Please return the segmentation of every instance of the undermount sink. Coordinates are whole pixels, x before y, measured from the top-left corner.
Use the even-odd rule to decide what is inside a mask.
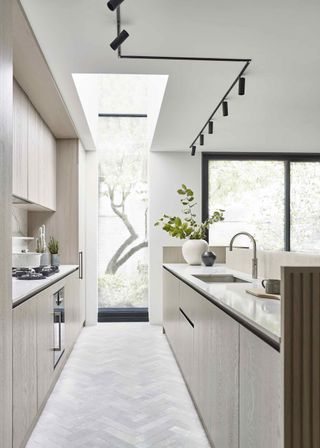
[[[201,274],[197,275],[192,276],[206,283],[250,283],[250,282],[234,276],[235,275],[227,274]]]

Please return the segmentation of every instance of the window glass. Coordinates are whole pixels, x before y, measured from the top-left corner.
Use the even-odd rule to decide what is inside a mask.
[[[291,167],[291,251],[304,251],[311,252],[320,251],[320,162],[292,162]]]
[[[267,250],[283,250],[285,238],[284,232],[285,224],[285,166],[283,161],[250,160],[246,161],[232,160],[210,160],[208,170],[209,176],[208,180],[209,184],[209,214],[218,208],[225,209],[225,221],[213,225],[209,233],[209,241],[211,245],[222,246],[227,246],[232,236],[238,232],[243,231],[249,232],[256,238],[258,247]],[[248,237],[239,237],[236,245],[248,247]]]

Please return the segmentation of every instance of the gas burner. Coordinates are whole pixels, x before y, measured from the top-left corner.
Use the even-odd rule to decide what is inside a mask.
[[[16,277],[20,280],[39,280],[44,279],[47,277],[40,273],[33,273],[29,272],[31,273],[27,273],[18,277]]]
[[[59,272],[59,267],[57,266],[46,266],[44,267],[37,267],[32,269],[28,268],[13,268],[12,271],[12,276],[22,280],[35,280],[44,279]]]

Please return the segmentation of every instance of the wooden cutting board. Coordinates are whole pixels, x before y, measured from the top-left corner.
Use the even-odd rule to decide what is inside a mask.
[[[280,300],[280,295],[266,293],[264,289],[260,288],[256,288],[254,289],[246,289],[246,292],[257,297],[262,298],[266,298]]]

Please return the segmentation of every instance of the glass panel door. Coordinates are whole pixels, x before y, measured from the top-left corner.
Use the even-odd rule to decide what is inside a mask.
[[[320,196],[320,162],[291,162],[290,174],[291,180],[291,251],[302,251],[311,252],[320,251],[320,204],[319,200]]]
[[[148,204],[148,193],[147,122],[146,118],[126,117],[99,118],[99,148],[98,152],[99,162],[99,253],[98,267],[99,287],[99,308],[142,308],[147,307],[148,299],[148,267],[147,258],[148,236],[147,222]]]
[[[214,225],[209,231],[209,241],[211,245],[220,246],[227,246],[232,236],[241,231],[247,231],[255,236],[259,248],[267,250],[283,250],[285,239],[284,233],[285,227],[285,166],[283,161],[265,160],[210,160],[208,172],[209,194],[208,201],[209,215],[216,209],[220,208],[225,210],[225,220]],[[248,239],[240,236],[236,245],[248,246]]]

